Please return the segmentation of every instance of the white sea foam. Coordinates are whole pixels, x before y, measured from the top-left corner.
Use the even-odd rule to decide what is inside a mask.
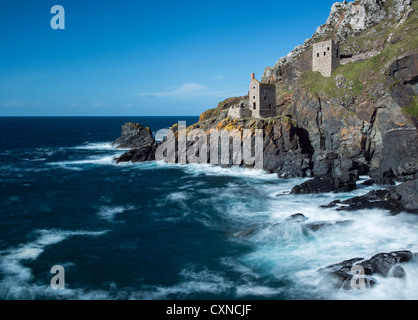
[[[33,162],[41,162],[46,160],[46,158],[39,158],[29,159],[26,158],[22,160]]]
[[[57,150],[58,149],[50,148],[36,148],[34,152],[34,153],[38,155],[45,156],[45,155],[49,157],[53,155]]]
[[[361,177],[357,190],[347,193],[330,193],[318,195],[289,195],[290,190],[307,179],[283,180],[263,171],[239,168],[224,168],[208,165],[184,165],[149,162],[145,163],[120,165],[121,170],[158,170],[173,169],[182,170],[195,179],[201,176],[215,176],[234,177],[234,182],[227,183],[227,187],[193,190],[194,194],[206,195],[198,200],[217,212],[218,216],[202,212],[196,219],[208,228],[217,230],[223,227],[226,220],[233,231],[228,239],[246,244],[251,250],[239,257],[239,261],[234,263],[222,261],[226,266],[247,276],[252,280],[236,283],[228,279],[222,274],[207,270],[197,271],[193,268],[187,268],[181,272],[182,281],[172,286],[154,286],[137,290],[120,290],[116,297],[105,291],[75,289],[66,293],[72,297],[92,299],[101,298],[166,299],[173,295],[189,295],[198,293],[220,294],[233,291],[237,297],[250,296],[270,297],[282,293],[282,288],[276,288],[254,281],[255,277],[271,277],[291,283],[286,289],[294,293],[294,297],[309,296],[319,296],[332,299],[418,299],[418,263],[410,263],[404,266],[407,275],[406,279],[398,279],[377,277],[379,284],[370,290],[349,292],[321,287],[323,277],[317,269],[355,257],[369,258],[377,253],[404,250],[418,251],[418,216],[404,213],[393,217],[385,210],[338,211],[332,208],[319,208],[335,200],[342,200],[361,195],[380,187],[360,185],[367,177]],[[54,232],[44,231],[36,241],[2,253],[0,268],[6,276],[0,284],[4,289],[4,281],[18,280],[21,285],[32,280],[31,270],[22,265],[21,261],[37,259],[45,247],[59,242],[71,236],[83,234],[60,231]],[[50,164],[78,171],[89,165],[114,165],[113,156],[108,154],[80,160],[56,162]],[[129,206],[106,206],[99,207],[98,216],[113,223],[118,214],[134,209]],[[182,189],[162,196],[164,204],[171,202],[185,206],[186,202],[192,195]],[[303,213],[307,221],[297,222],[287,218],[295,213]],[[108,150],[114,153],[113,149],[102,146],[85,145],[84,149]],[[307,228],[308,224],[318,224],[318,231]],[[18,296],[23,293],[17,289],[10,297]],[[196,184],[189,182],[186,189],[192,189]],[[182,217],[168,217],[174,220]]]
[[[249,283],[245,285],[240,285],[236,287],[236,297],[251,296],[268,297],[277,295],[284,291],[282,290],[284,289],[273,288],[265,286],[260,286],[254,283]]]
[[[224,277],[218,273],[206,269],[201,271],[196,271],[194,266],[181,270],[180,275],[183,279],[182,281],[172,286],[155,286],[147,290],[140,291],[132,294],[132,297],[138,299],[168,299],[172,295],[181,295],[186,296],[192,294],[201,293],[218,295],[234,287],[234,282],[229,281]]]
[[[263,170],[246,168],[235,166],[228,168],[224,168],[220,166],[216,165],[206,164],[189,164],[183,165],[179,164],[167,163],[163,161],[149,161],[151,162],[138,163],[134,163],[133,168],[144,170],[148,170],[175,169],[182,170],[188,174],[192,176],[198,176],[202,175],[209,176],[225,176],[242,178],[249,179],[266,181],[267,180],[277,180],[277,175],[268,173]]]
[[[277,175],[273,174],[270,174],[263,170],[245,168],[234,166],[235,167],[225,168],[219,166],[207,164],[189,164],[184,166],[184,170],[189,174],[194,175],[221,176],[229,176],[249,179],[266,180],[272,180],[277,179]]]
[[[111,142],[103,142],[87,143],[87,142],[82,145],[73,147],[70,149],[87,150],[121,150],[123,149],[118,149],[114,146],[113,146]]]
[[[379,284],[366,290],[353,290],[349,291],[345,290],[340,290],[336,295],[337,299],[352,300],[350,299],[360,300],[418,300],[418,261],[415,261],[402,265],[406,273],[406,277],[402,279],[390,277],[373,276],[378,283]]]
[[[130,297],[134,299],[168,299],[173,296],[182,296],[186,298],[190,295],[199,294],[210,294],[218,296],[222,294],[234,294],[237,298],[241,298],[245,296],[270,297],[281,293],[284,289],[261,285],[251,281],[245,281],[245,284],[241,284],[239,279],[237,282],[230,280],[223,274],[205,268],[197,272],[196,266],[191,266],[182,270],[179,275],[184,279],[177,284],[170,286],[155,286],[151,287],[146,290],[136,291],[130,294]],[[241,271],[245,269],[244,273],[248,273],[244,266]]]
[[[36,260],[44,251],[46,247],[59,243],[73,236],[88,236],[95,237],[103,235],[108,231],[90,232],[92,231],[75,231],[53,230],[39,230],[35,233],[39,236],[33,241],[19,246],[19,247],[6,250],[0,252],[2,258],[0,261],[0,270],[4,277],[0,282],[0,294],[3,298],[10,299],[33,299],[40,288],[44,292],[48,286],[40,286],[34,283],[32,287],[28,284],[33,280],[32,269],[23,265],[23,261],[32,260]]]
[[[256,270],[267,276],[271,276],[293,282],[293,287],[288,289],[298,296],[310,296],[306,292],[307,288],[315,288],[322,278],[317,269],[348,259],[358,257],[369,258],[378,253],[402,250],[418,251],[418,216],[405,213],[394,216],[387,211],[378,209],[351,211],[338,211],[333,208],[321,208],[320,205],[326,205],[335,200],[343,200],[368,193],[369,191],[382,188],[378,186],[364,186],[359,184],[357,190],[347,193],[330,193],[318,195],[289,195],[291,188],[307,179],[276,180],[277,184],[267,180],[258,179],[242,184],[228,184],[228,188],[221,188],[213,191],[204,189],[197,191],[212,197],[200,200],[206,202],[223,217],[223,221],[228,221],[237,232],[231,233],[231,240],[251,245],[252,250],[240,258],[241,262],[251,270]],[[411,264],[406,265],[408,283],[403,291],[400,279],[383,279],[378,286],[363,295],[370,297],[382,297],[386,299],[411,298],[417,297],[413,282],[418,280],[415,276],[418,272],[418,264]],[[198,219],[208,228],[219,229],[219,219],[213,219],[209,214]],[[345,298],[338,290],[324,290],[321,294],[326,298]],[[301,213],[306,217],[300,222],[288,218],[295,213]],[[394,281],[398,284],[395,291],[388,290]],[[248,292],[245,283],[239,292]],[[275,292],[265,289],[266,296]],[[247,181],[248,176],[242,176],[242,182]],[[368,180],[365,175],[361,181]],[[315,296],[312,291],[310,297]]]
[[[99,212],[97,214],[100,218],[106,220],[110,222],[114,222],[115,220],[116,215],[128,211],[135,210],[136,208],[135,206],[127,205],[125,206],[102,206],[99,208]]]
[[[174,201],[183,201],[188,199],[189,198],[189,194],[186,192],[173,192],[167,196],[167,200]]]
[[[88,158],[73,160],[67,160],[47,163],[48,165],[61,168],[63,169],[80,171],[90,166],[107,166],[109,165],[116,166],[115,158],[123,154],[127,149],[120,149],[113,146],[111,142],[103,142],[87,143],[87,142],[82,145],[77,146],[73,147],[61,148],[62,150],[69,149],[74,150],[78,150],[91,151],[97,153],[86,157]],[[101,154],[97,154],[98,151]]]
[[[377,253],[404,250],[418,251],[418,217],[406,213],[395,216],[390,215],[387,211],[374,209],[350,212],[319,208],[319,205],[328,203],[339,196],[335,194],[319,196],[285,196],[271,201],[271,211],[267,220],[268,224],[246,238],[252,243],[254,250],[241,258],[245,263],[265,273],[281,278],[291,279],[297,287],[302,288],[309,285],[316,286],[319,282],[315,278],[320,279],[317,269],[348,259],[358,257],[369,258]],[[416,297],[417,290],[409,289],[405,292],[401,290],[402,285],[398,285],[399,291],[387,290],[388,286],[378,285],[365,296],[383,297],[387,299],[397,299],[402,296]],[[286,221],[287,216],[296,212],[302,212],[308,219],[304,222]],[[417,265],[407,267],[411,274],[407,279],[415,279],[413,275],[418,274]],[[320,228],[315,232],[303,226],[317,222]],[[329,291],[327,298],[340,298],[346,295],[338,295],[336,291]],[[380,283],[391,283],[395,280],[385,280]],[[254,216],[254,222],[259,221]]]
[[[74,170],[81,170],[83,169],[79,167],[81,166],[90,165],[102,165],[100,166],[109,165],[116,165],[115,157],[119,156],[120,154],[121,153],[116,154],[103,156],[91,156],[86,159],[81,160],[67,161],[52,162],[48,163],[48,165],[60,167],[65,169]]]

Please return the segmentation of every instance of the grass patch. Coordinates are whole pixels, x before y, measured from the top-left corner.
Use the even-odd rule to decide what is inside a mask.
[[[418,118],[418,96],[416,95],[415,95],[410,105],[406,106],[407,107],[402,108],[402,112],[406,115],[410,117],[413,117]]]
[[[289,116],[285,115],[282,114],[275,117],[274,119],[278,119],[285,124],[285,125],[290,126],[296,127],[298,123]]]
[[[379,34],[374,34],[375,40],[383,35],[385,40],[391,32],[393,38],[400,39],[396,43],[388,45],[383,49],[381,53],[371,58],[364,61],[351,63],[344,65],[340,65],[329,78],[324,77],[318,72],[309,71],[302,74],[301,79],[301,86],[316,96],[323,94],[331,98],[339,98],[348,94],[337,87],[334,78],[339,74],[343,75],[346,80],[352,83],[352,97],[354,98],[363,93],[368,91],[371,86],[382,82],[389,91],[393,83],[388,77],[388,71],[383,69],[385,66],[389,67],[388,63],[397,57],[406,54],[417,51],[418,45],[418,38],[416,35],[418,32],[417,14],[413,13],[405,23],[405,24],[396,29],[390,28]],[[367,35],[366,37],[354,38],[350,41],[356,41],[365,45],[369,39],[372,39],[373,35]],[[413,3],[414,10],[418,10],[418,1]],[[378,30],[381,26],[375,26]]]
[[[318,72],[308,71],[302,74],[301,79],[302,87],[306,89],[315,96],[319,96],[323,94],[331,98],[345,99],[349,98],[354,99],[362,93],[364,89],[363,83],[359,80],[362,68],[348,68],[345,66],[340,66],[331,77],[324,77]],[[339,74],[343,75],[350,87],[346,87],[338,88],[336,82],[335,77]]]

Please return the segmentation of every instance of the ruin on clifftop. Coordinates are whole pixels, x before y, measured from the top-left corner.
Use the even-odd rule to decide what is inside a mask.
[[[313,44],[312,69],[312,71],[318,71],[325,77],[330,77],[340,64],[340,42],[333,40],[325,41]]]

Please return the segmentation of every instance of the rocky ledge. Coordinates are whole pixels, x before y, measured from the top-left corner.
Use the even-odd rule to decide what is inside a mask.
[[[323,163],[326,167],[325,169],[326,173],[316,176],[312,179],[292,188],[291,194],[300,194],[336,192],[348,192],[356,189],[356,182],[359,178],[357,169],[355,168],[354,163],[351,159],[346,158],[338,159],[337,157],[329,159],[329,161]]]
[[[411,180],[413,181],[408,181],[396,186],[391,186],[386,189],[372,191],[365,195],[342,201],[338,200],[332,202],[328,205],[322,207],[335,208],[338,210],[345,210],[349,211],[365,209],[382,209],[389,210],[392,214],[396,214],[403,212],[418,213],[418,180]]]

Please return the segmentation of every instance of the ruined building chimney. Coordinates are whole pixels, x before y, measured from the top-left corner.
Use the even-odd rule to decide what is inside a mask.
[[[251,73],[251,81],[255,79],[255,73]]]

